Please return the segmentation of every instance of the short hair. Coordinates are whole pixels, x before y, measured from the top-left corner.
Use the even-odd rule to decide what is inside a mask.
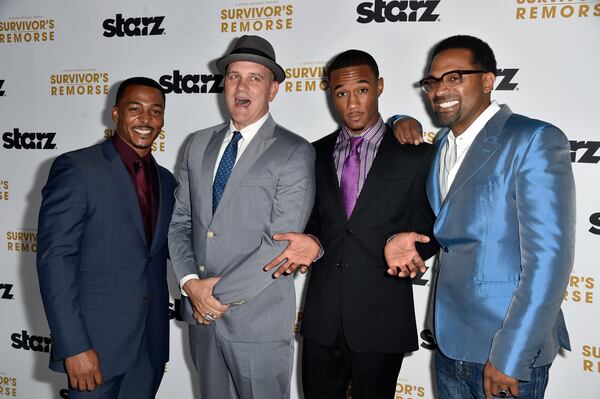
[[[369,54],[363,51],[355,49],[351,49],[338,54],[330,63],[327,69],[327,75],[329,79],[332,72],[339,69],[356,66],[367,65],[372,70],[377,80],[379,77],[379,71],[378,66],[374,58]]]
[[[472,62],[476,67],[488,72],[492,72],[495,76],[497,73],[497,66],[495,56],[490,46],[484,41],[475,37],[467,35],[455,35],[447,38],[439,42],[433,49],[429,66],[429,71],[431,68],[431,64],[436,55],[445,50],[452,49],[465,49],[470,50],[472,57]]]
[[[117,105],[119,101],[123,96],[126,89],[131,86],[144,86],[152,88],[159,90],[161,94],[163,99],[163,103],[166,104],[166,97],[165,92],[163,88],[159,83],[154,80],[150,78],[144,77],[131,77],[121,82],[118,88],[115,101],[115,105]]]

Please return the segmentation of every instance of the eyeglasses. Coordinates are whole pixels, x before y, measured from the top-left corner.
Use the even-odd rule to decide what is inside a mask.
[[[482,73],[487,73],[483,70],[453,70],[445,73],[439,78],[429,76],[419,81],[419,85],[425,93],[429,93],[437,89],[440,83],[444,83],[445,86],[449,88],[453,88],[458,86],[463,83],[462,76],[463,75]]]

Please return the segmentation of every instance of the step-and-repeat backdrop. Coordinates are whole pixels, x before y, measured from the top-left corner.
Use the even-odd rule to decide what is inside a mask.
[[[454,34],[471,34],[485,39],[496,52],[499,70],[493,97],[519,113],[552,122],[565,132],[571,142],[571,157],[577,184],[577,255],[563,305],[571,335],[572,352],[561,353],[553,365],[547,398],[600,398],[600,274],[599,270],[600,224],[600,142],[597,135],[600,58],[600,0],[276,0],[84,1],[0,0],[0,398],[67,398],[66,378],[47,369],[51,341],[40,298],[35,269],[37,216],[41,191],[53,159],[61,153],[100,142],[113,133],[110,115],[117,83],[128,76],[145,75],[158,80],[168,93],[165,126],[153,149],[158,162],[175,171],[183,141],[191,132],[223,121],[226,116],[222,98],[223,78],[215,69],[214,60],[225,53],[234,38],[244,34],[261,34],[272,42],[287,76],[270,110],[279,123],[313,141],[334,130],[337,124],[327,99],[328,87],[324,66],[336,53],[351,48],[365,49],[377,59],[386,86],[379,103],[384,119],[395,113],[411,114],[421,120],[429,138],[437,131],[416,83],[424,75],[429,50],[437,41]],[[430,272],[414,282],[416,310],[422,325],[420,350],[407,357],[398,379],[396,399],[435,398],[432,383],[432,336],[425,324]],[[158,398],[199,397],[187,346],[187,330],[179,315],[178,289],[171,273],[171,356]],[[303,398],[297,372],[291,385],[293,398]],[[304,276],[297,277],[298,299],[302,299]],[[299,300],[298,320],[301,324],[302,306]]]

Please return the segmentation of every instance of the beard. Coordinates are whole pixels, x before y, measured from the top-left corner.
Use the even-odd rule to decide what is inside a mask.
[[[437,112],[435,112],[437,120],[440,125],[441,126],[445,127],[449,127],[451,126],[459,120],[460,120],[461,114],[460,108],[457,112],[451,114],[442,112],[443,113]]]
[[[458,121],[461,117],[461,105],[460,98],[453,96],[447,96],[443,97],[438,97],[434,99],[434,105],[433,109],[437,120],[440,126],[447,127],[451,126]],[[459,101],[459,106],[457,110],[453,113],[445,112],[440,112],[435,105],[441,103],[457,100]]]

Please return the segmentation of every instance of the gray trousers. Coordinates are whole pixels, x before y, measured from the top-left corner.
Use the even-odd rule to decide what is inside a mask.
[[[189,334],[191,354],[198,374],[201,399],[290,399],[290,383],[293,365],[293,337],[283,341],[267,342],[230,342],[218,336],[214,323],[209,326],[197,325],[189,325]]]

